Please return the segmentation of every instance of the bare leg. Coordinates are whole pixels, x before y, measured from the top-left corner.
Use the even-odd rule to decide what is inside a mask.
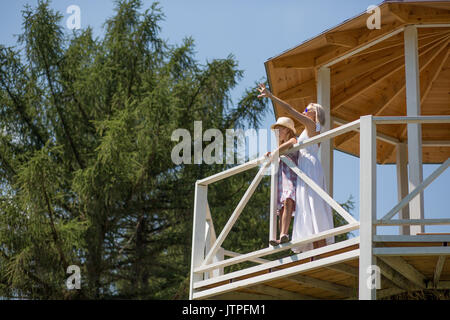
[[[281,232],[282,228],[282,223],[284,215],[285,210],[285,206],[283,206],[280,211],[279,213],[278,220],[278,229],[280,233],[280,237],[282,232],[282,230]]]
[[[278,230],[281,230],[283,217],[284,215],[284,208],[283,206],[279,212],[278,219]],[[268,242],[272,245],[275,246],[276,246],[280,244],[280,240],[273,239]],[[277,235],[277,232],[276,233]]]
[[[281,219],[280,236],[284,235],[289,233],[289,228],[292,216],[292,214],[294,207],[294,201],[291,199],[286,199],[284,207],[284,211],[285,211]]]

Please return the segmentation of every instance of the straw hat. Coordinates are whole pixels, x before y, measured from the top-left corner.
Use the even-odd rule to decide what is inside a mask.
[[[296,133],[296,131],[295,127],[294,122],[291,118],[285,117],[280,117],[275,124],[274,123],[271,127],[272,130],[276,128],[274,127],[281,126],[282,126],[292,130],[295,135]]]

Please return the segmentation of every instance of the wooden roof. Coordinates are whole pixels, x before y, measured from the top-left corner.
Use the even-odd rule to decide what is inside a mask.
[[[450,27],[442,27],[442,24],[450,24],[450,1],[385,1],[379,6],[381,10],[381,29],[368,30],[366,22],[370,15],[365,12],[281,54],[266,61],[265,65],[270,87],[273,93],[302,112],[309,103],[317,101],[316,85],[317,69],[369,43],[385,36],[410,24],[427,25],[418,29],[421,109],[421,115],[450,115]],[[404,39],[402,31],[395,35],[330,66],[331,78],[331,116],[346,122],[357,120],[363,115],[386,116],[406,116]],[[441,163],[450,157],[450,146],[426,146],[426,141],[450,141],[450,124],[422,125],[423,147],[423,163]],[[357,156],[359,155],[359,133],[351,132],[334,138],[334,147],[338,150]],[[377,163],[396,163],[395,145],[377,140]],[[406,125],[378,125],[377,132],[407,142]],[[275,103],[274,109],[276,118],[285,115]],[[296,122],[296,128],[301,131],[303,126]]]

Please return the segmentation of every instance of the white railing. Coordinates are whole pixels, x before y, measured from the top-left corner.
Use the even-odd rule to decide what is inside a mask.
[[[394,220],[392,219],[396,214],[410,203],[417,195],[421,193],[438,177],[450,166],[450,157],[446,161],[431,174],[420,184],[389,211],[381,219],[373,221],[374,225],[384,226],[391,225],[443,225],[450,224],[450,219],[398,219]],[[450,123],[450,116],[421,116],[417,117],[374,117],[373,119],[374,125],[379,124],[407,124],[418,123],[422,124],[426,123],[431,124]]]
[[[404,219],[392,220],[393,216],[406,206],[448,167],[450,163],[450,159],[448,159],[433,173],[405,197],[387,213],[384,217],[378,220],[376,213],[376,141],[377,137],[376,128],[377,125],[398,124],[450,123],[450,116],[426,116],[404,117],[379,117],[365,116],[360,118],[360,240],[359,273],[359,299],[374,299],[376,296],[376,288],[367,286],[365,280],[370,276],[370,272],[377,263],[376,256],[380,256],[386,254],[394,255],[408,254],[417,254],[422,255],[421,250],[425,250],[432,254],[443,253],[440,251],[448,251],[448,248],[438,248],[434,251],[427,247],[411,248],[375,248],[374,243],[374,239],[383,237],[376,235],[376,227],[390,225],[420,225],[443,224],[450,224],[450,219]],[[418,152],[422,152],[421,148],[417,146],[411,147]]]
[[[263,249],[245,254],[239,254],[225,250],[221,247],[226,238],[262,179],[265,172],[271,164],[264,156],[202,180],[197,181],[195,189],[194,217],[192,251],[191,274],[191,288],[190,295],[191,299],[196,282],[222,275],[224,267],[248,261],[259,263],[265,263],[269,261],[260,258],[277,252],[284,251],[297,246],[314,242],[341,234],[353,231],[359,228],[359,222],[353,218],[350,214],[293,163],[286,157],[282,155],[280,159],[293,169],[295,173],[346,220],[349,224],[322,232],[301,240]],[[207,199],[207,191],[208,185],[262,165],[261,167],[218,237],[216,235]],[[359,125],[359,120],[329,131],[295,145],[289,152],[297,151],[308,146],[320,143],[350,131],[358,129]],[[275,238],[276,234],[277,171],[278,158],[274,157],[271,176],[270,232],[269,239]],[[229,256],[229,259],[224,259],[224,256]]]
[[[387,225],[450,224],[450,219],[428,219],[392,220],[392,217],[421,192],[450,165],[450,158],[381,219],[377,221],[376,212],[376,140],[381,138],[376,133],[376,124],[435,123],[450,123],[450,116],[396,117],[379,117],[365,116],[360,119],[328,131],[298,144],[285,153],[296,151],[311,145],[323,142],[350,131],[360,132],[360,222],[356,220],[331,197],[303,172],[287,157],[280,155],[281,159],[310,187],[340,215],[348,224],[322,232],[300,240],[243,254],[228,251],[221,247],[226,238],[262,179],[266,170],[271,164],[264,156],[202,180],[197,181],[195,188],[194,221],[193,229],[190,296],[192,300],[195,289],[202,285],[213,283],[215,279],[220,280],[232,279],[233,276],[244,275],[246,271],[255,272],[261,269],[275,267],[287,261],[293,261],[338,249],[356,243],[360,245],[358,252],[346,254],[351,257],[359,254],[360,264],[360,279],[367,278],[366,267],[374,265],[373,240],[376,235],[376,225]],[[207,193],[208,185],[248,170],[261,166],[261,167],[218,237],[216,235],[207,199]],[[275,261],[266,260],[261,258],[268,255],[313,242],[356,230],[360,228],[360,237],[348,240],[343,243],[338,243]],[[270,228],[269,239],[273,239],[276,235],[277,171],[278,159],[274,157],[271,174]],[[255,262],[262,265],[235,272],[231,275],[224,275],[222,270],[226,267],[247,261]],[[225,255],[231,258],[224,259]]]

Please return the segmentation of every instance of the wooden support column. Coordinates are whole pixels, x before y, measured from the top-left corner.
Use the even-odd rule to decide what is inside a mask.
[[[317,95],[318,103],[324,108],[325,112],[326,123],[322,128],[321,133],[332,129],[331,112],[331,91],[330,87],[331,85],[331,81],[330,68],[322,67],[317,72]],[[320,160],[323,168],[329,195],[333,198],[333,146],[332,139],[330,139],[321,143],[320,154]]]
[[[269,240],[277,239],[277,213],[276,215],[277,210],[278,188],[278,173],[279,163],[277,158],[271,165],[271,188],[270,207]],[[278,131],[276,131],[276,138],[278,142]]]
[[[408,195],[408,176],[407,153],[407,145],[404,143],[397,143],[396,157],[397,179],[397,186],[398,200],[399,202]],[[399,219],[409,219],[409,206],[405,206],[402,210],[399,211]],[[409,225],[399,226],[399,235],[410,235],[410,229]]]
[[[404,36],[405,58],[406,86],[406,94],[407,116],[420,116],[420,78],[418,52],[418,36],[416,26],[411,25],[405,27]],[[409,192],[413,191],[423,181],[422,154],[422,139],[421,124],[407,124],[408,136],[408,151],[409,173]],[[409,208],[411,219],[424,219],[424,214],[423,191],[410,202]],[[411,226],[410,231],[411,235],[415,235],[424,231],[424,226]]]
[[[360,247],[359,270],[359,300],[376,300],[376,287],[371,285],[371,278],[374,276],[370,272],[376,264],[376,259],[373,253],[373,238],[376,234],[376,226],[373,224],[376,219],[376,125],[374,124],[372,116],[364,116],[360,118]]]
[[[205,255],[206,226],[207,204],[207,187],[196,183],[195,188],[194,213],[193,227],[192,244],[191,264],[190,285],[190,298],[192,301],[193,295],[193,286],[195,282],[203,280],[203,274],[195,274],[194,272],[195,268],[199,267],[203,263]]]

